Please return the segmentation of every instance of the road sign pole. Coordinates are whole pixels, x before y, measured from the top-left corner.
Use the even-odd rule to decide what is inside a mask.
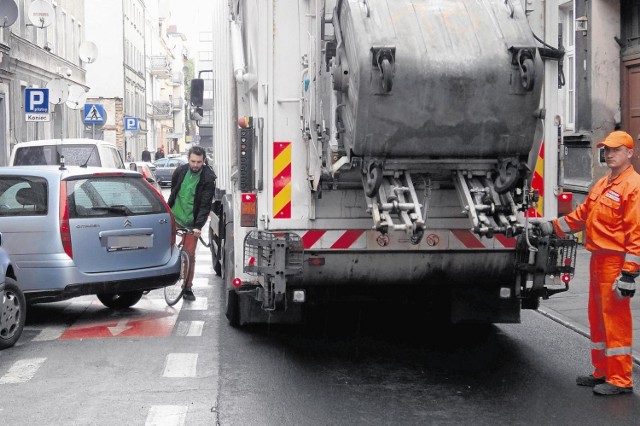
[[[95,139],[95,124],[96,123],[92,124],[92,139]]]

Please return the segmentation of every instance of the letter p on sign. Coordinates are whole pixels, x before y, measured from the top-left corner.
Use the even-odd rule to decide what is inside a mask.
[[[49,93],[49,90],[45,88],[25,88],[25,113],[49,113],[49,101],[48,97]]]
[[[133,131],[138,130],[138,118],[132,117],[125,117],[124,121],[125,121],[124,131]]]

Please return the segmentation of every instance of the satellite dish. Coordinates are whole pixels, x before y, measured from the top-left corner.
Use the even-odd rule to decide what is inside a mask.
[[[49,26],[53,22],[54,16],[54,10],[52,4],[45,0],[34,0],[29,8],[28,12],[28,16],[29,20],[33,26],[40,28],[44,28]]]
[[[18,7],[14,0],[0,0],[0,27],[8,27],[12,25],[17,20],[18,14]]]
[[[86,63],[92,63],[96,60],[98,52],[98,48],[97,48],[96,44],[90,41],[86,41],[81,43],[79,47],[79,56],[82,61]]]
[[[46,88],[49,89],[49,102],[53,104],[60,104],[64,103],[67,99],[69,94],[69,87],[67,83],[60,79],[53,79],[47,83]]]
[[[78,85],[69,85],[69,94],[66,103],[67,107],[77,110],[79,109],[83,109],[86,102],[87,94],[84,88]]]

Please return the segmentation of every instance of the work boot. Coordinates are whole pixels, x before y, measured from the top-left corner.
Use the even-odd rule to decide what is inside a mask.
[[[189,301],[195,301],[196,299],[194,294],[191,289],[186,289],[183,294],[183,296],[184,300]]]
[[[582,376],[578,376],[576,377],[576,381],[577,385],[582,386],[594,387],[594,386],[606,383],[606,381],[605,377],[595,377],[592,375],[584,375]]]
[[[616,395],[629,393],[633,393],[633,387],[622,387],[616,386],[607,382],[597,385],[593,388],[593,392],[598,395]]]

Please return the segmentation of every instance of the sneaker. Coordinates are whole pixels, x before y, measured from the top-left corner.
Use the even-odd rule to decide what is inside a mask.
[[[576,384],[580,386],[583,386],[594,387],[594,386],[606,383],[606,381],[605,377],[594,377],[593,375],[589,375],[587,376],[578,376],[576,379]]]
[[[616,395],[629,393],[633,393],[633,387],[621,387],[608,383],[605,383],[597,385],[593,388],[593,393],[600,395]]]
[[[183,299],[187,301],[195,301],[196,299],[194,293],[191,291],[193,290],[187,289],[189,290],[185,290],[183,294]]]

